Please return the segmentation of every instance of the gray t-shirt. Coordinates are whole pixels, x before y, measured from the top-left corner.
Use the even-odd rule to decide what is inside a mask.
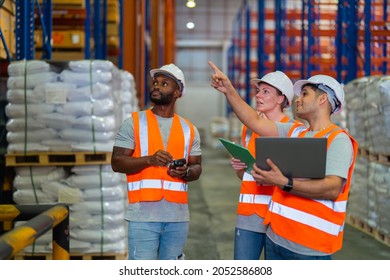
[[[129,221],[146,222],[184,222],[189,221],[189,213],[188,204],[172,203],[163,199],[159,201],[134,203],[128,205],[125,215],[125,219]],[[133,118],[128,118],[123,123],[116,136],[114,146],[130,149],[134,149],[135,142],[134,141],[134,133]],[[169,136],[173,118],[164,118],[156,115],[160,132],[165,146],[166,148]],[[199,132],[195,126],[194,133],[194,139],[192,148],[190,152],[190,156],[201,156],[201,145]]]
[[[352,162],[353,158],[353,147],[350,138],[344,133],[340,133],[335,137],[327,151],[326,170],[326,175],[336,175],[347,180],[349,168]],[[329,255],[326,253],[314,250],[296,243],[292,242],[277,235],[273,232],[271,226],[266,229],[267,230],[266,234],[272,241],[280,246],[284,247],[291,251],[301,254],[314,256]],[[293,124],[278,123],[277,125],[280,138],[281,137],[287,137],[289,131],[292,125]],[[305,137],[313,137],[317,132],[310,131],[306,133]]]

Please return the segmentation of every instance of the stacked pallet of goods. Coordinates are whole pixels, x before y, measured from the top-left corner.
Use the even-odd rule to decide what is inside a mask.
[[[390,246],[390,219],[388,214],[390,210],[390,147],[389,143],[390,135],[390,76],[370,76],[356,79],[352,81],[345,86],[347,110],[347,122],[350,132],[359,143],[359,154],[356,163],[348,208],[349,218],[350,222],[367,232],[372,234],[379,240]]]
[[[125,258],[127,254],[127,229],[123,217],[126,206],[126,183],[124,174],[113,173],[110,165],[111,153],[116,133],[124,119],[128,117],[134,109],[138,111],[136,93],[132,92],[134,85],[131,74],[115,67],[112,62],[105,60],[83,60],[60,63],[37,61],[19,61],[10,64],[8,68],[9,75],[7,97],[9,103],[6,108],[7,119],[7,139],[9,143],[6,160],[8,166],[14,166],[16,175],[13,182],[13,198],[16,204],[46,204],[65,203],[70,205],[70,256],[92,254],[105,255],[110,254],[120,258]],[[34,245],[25,248],[24,253],[28,256],[42,254],[46,257],[51,255],[51,232],[46,235],[37,239]]]

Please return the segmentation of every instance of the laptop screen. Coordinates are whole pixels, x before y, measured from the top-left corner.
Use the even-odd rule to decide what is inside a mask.
[[[327,146],[327,138],[286,138],[264,137],[256,138],[256,164],[260,169],[271,170],[266,161],[267,158],[271,159],[286,177],[301,178],[311,178],[316,179],[325,177]]]

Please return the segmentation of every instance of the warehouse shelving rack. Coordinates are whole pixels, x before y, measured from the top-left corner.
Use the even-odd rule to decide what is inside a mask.
[[[256,65],[257,72],[256,76],[260,77],[270,71],[280,70],[285,72],[293,81],[300,78],[305,78],[320,73],[332,76],[345,84],[359,77],[373,75],[389,74],[390,25],[388,21],[389,17],[389,0],[299,0],[295,1],[277,0],[272,2],[258,0],[244,1],[237,14],[237,19],[234,23],[230,50],[228,62],[229,76],[236,86],[244,100],[250,101],[250,92],[248,88],[254,70],[252,65]],[[251,48],[257,49],[257,57],[249,65],[244,63],[249,60],[248,52],[252,54]],[[257,30],[247,31],[254,27],[247,22],[257,20]],[[254,46],[250,36],[257,37],[257,42]],[[268,21],[272,20],[276,29],[272,30]],[[256,18],[248,17],[246,13],[254,14]]]
[[[34,17],[36,8],[43,32],[42,53],[42,59],[50,60],[52,56],[51,49],[52,21],[53,20],[52,7],[53,7],[52,0],[30,0],[26,1],[22,0],[16,0],[16,28],[15,32],[16,46],[16,60],[20,60],[25,59],[29,60],[34,59],[34,32],[35,28]],[[85,38],[84,58],[88,59],[92,58],[97,59],[107,59],[108,54],[107,47],[107,0],[99,1],[94,1],[92,10],[91,4],[89,0],[85,0],[85,20],[84,25],[86,37]],[[122,22],[120,19],[119,28],[119,46],[123,47],[122,38],[123,34],[122,29]],[[119,58],[118,63],[120,68],[122,65],[122,51],[119,51]],[[93,47],[93,52],[91,52],[91,46],[90,42],[92,34],[95,43]],[[118,0],[121,12],[124,0]],[[92,24],[93,32],[91,32],[91,22]]]
[[[357,71],[365,76],[389,74],[389,65],[390,61],[389,57],[390,41],[390,24],[388,21],[390,14],[389,8],[390,8],[388,0],[367,0],[363,1],[358,1],[358,13],[359,17],[357,22],[358,26],[358,49],[360,60],[358,64]]]
[[[232,71],[231,73],[235,87],[243,99],[248,103],[250,102],[250,84],[246,82],[250,80],[252,71],[254,71],[256,66],[252,53],[252,46],[257,45],[253,40],[253,35],[252,33],[253,27],[251,23],[251,12],[248,6],[244,2],[235,20],[237,25],[233,27],[233,42],[231,50],[231,54],[233,63],[233,67],[230,67]],[[230,105],[227,111],[231,112]]]

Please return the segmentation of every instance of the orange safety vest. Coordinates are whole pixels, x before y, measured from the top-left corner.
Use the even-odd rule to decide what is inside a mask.
[[[164,198],[168,201],[177,203],[188,204],[188,186],[187,182],[180,178],[173,178],[167,174],[167,166],[150,166],[134,174],[127,174],[128,189],[128,199],[129,203],[133,203],[149,201],[158,201]],[[137,157],[153,155],[157,150],[164,150],[164,145],[156,117],[150,109],[145,111],[137,112],[132,112],[134,127],[134,137],[135,145],[133,157]],[[172,125],[166,149],[175,159],[184,158],[188,159],[194,139],[194,127],[187,119],[181,118],[178,115],[174,114]]]
[[[268,205],[271,199],[274,190],[274,186],[263,186],[258,184],[250,173],[244,172],[241,184],[237,212],[238,215],[243,215],[247,216],[251,215],[256,214],[264,219],[266,213],[268,209]],[[247,147],[251,154],[255,157],[255,139],[260,136],[250,130],[244,125],[242,132],[241,141],[243,146]],[[284,116],[280,122],[285,123],[289,122],[291,118]]]
[[[357,153],[358,145],[355,139],[350,136],[346,131],[336,125],[332,125],[331,127],[322,131],[313,136],[317,138],[323,137],[327,137],[327,149],[329,147],[336,136],[340,133],[346,133],[350,138],[352,142],[354,153],[353,160],[350,166],[347,179],[342,191],[336,200],[326,200],[312,199],[299,196],[283,191],[279,188],[275,188],[264,223],[269,224],[274,232],[281,237],[314,250],[320,251],[325,253],[332,254],[342,248],[343,231],[346,217],[347,202],[353,171]],[[289,133],[289,137],[304,137],[308,129],[306,128],[293,126]]]

